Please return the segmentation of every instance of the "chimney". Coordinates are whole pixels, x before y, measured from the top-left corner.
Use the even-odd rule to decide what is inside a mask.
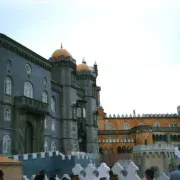
[[[98,69],[96,61],[95,61],[94,65],[94,69],[96,74],[97,77],[98,75]]]
[[[136,117],[136,113],[134,109],[133,112],[133,117]]]

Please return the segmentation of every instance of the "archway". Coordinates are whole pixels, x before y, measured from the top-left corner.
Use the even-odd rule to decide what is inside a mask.
[[[118,146],[117,149],[117,153],[122,153],[122,150],[120,146]]]
[[[25,153],[33,153],[33,137],[34,131],[33,126],[30,122],[26,122],[25,135]]]

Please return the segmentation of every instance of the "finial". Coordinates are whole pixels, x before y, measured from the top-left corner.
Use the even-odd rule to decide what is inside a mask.
[[[61,49],[63,49],[62,42],[61,44]]]

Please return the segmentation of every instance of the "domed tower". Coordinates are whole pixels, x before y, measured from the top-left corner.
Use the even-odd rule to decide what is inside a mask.
[[[86,102],[85,102],[84,106],[86,111],[86,136],[86,140],[87,144],[86,147],[88,152],[97,153],[99,153],[98,136],[97,116],[97,92],[96,88],[97,88],[96,84],[97,72],[97,65],[93,67],[88,66],[86,63],[85,59],[83,59],[82,64],[77,65],[77,69],[76,67],[77,73],[77,85],[84,89],[85,93],[84,97]]]
[[[58,83],[61,90],[60,91],[60,102],[61,102],[59,107],[60,117],[60,126],[61,146],[61,150],[65,152],[78,151],[79,151],[77,132],[77,126],[76,107],[76,103],[77,97],[76,90],[75,85],[76,87],[76,62],[73,58],[72,56],[67,50],[63,49],[62,45],[61,44],[61,49],[56,50],[52,55],[53,56],[49,59],[51,62],[53,67],[52,70],[52,80]]]

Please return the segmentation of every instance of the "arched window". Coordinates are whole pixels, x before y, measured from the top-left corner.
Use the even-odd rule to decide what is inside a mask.
[[[9,154],[10,153],[11,145],[11,140],[9,135],[4,135],[3,140],[3,154]]]
[[[130,129],[130,127],[128,123],[125,123],[124,126],[125,131],[126,130]]]
[[[55,131],[55,123],[56,122],[52,121],[51,130],[54,131]]]
[[[5,77],[4,80],[4,93],[10,95],[12,95],[12,82],[11,78],[7,77]]]
[[[107,127],[108,130],[113,130],[114,128],[113,124],[111,123],[109,123]]]
[[[51,111],[54,112],[55,112],[56,108],[55,98],[53,97],[51,97]]]
[[[47,152],[48,152],[48,141],[46,139],[44,146],[44,151]]]
[[[77,108],[77,116],[78,118],[81,117],[81,108]]]
[[[159,127],[160,126],[158,122],[155,122],[154,125],[154,127]]]
[[[51,147],[51,151],[56,151],[56,143],[52,142]]]
[[[83,108],[83,117],[86,118],[86,110],[87,109]]]
[[[31,98],[33,98],[33,87],[31,83],[29,82],[25,82],[24,87],[24,96]]]
[[[143,123],[139,123],[139,126],[143,125]]]
[[[11,112],[10,108],[5,108],[4,111],[4,120],[9,121],[11,120]]]
[[[48,103],[48,96],[46,91],[42,91],[42,102],[44,103]]]

